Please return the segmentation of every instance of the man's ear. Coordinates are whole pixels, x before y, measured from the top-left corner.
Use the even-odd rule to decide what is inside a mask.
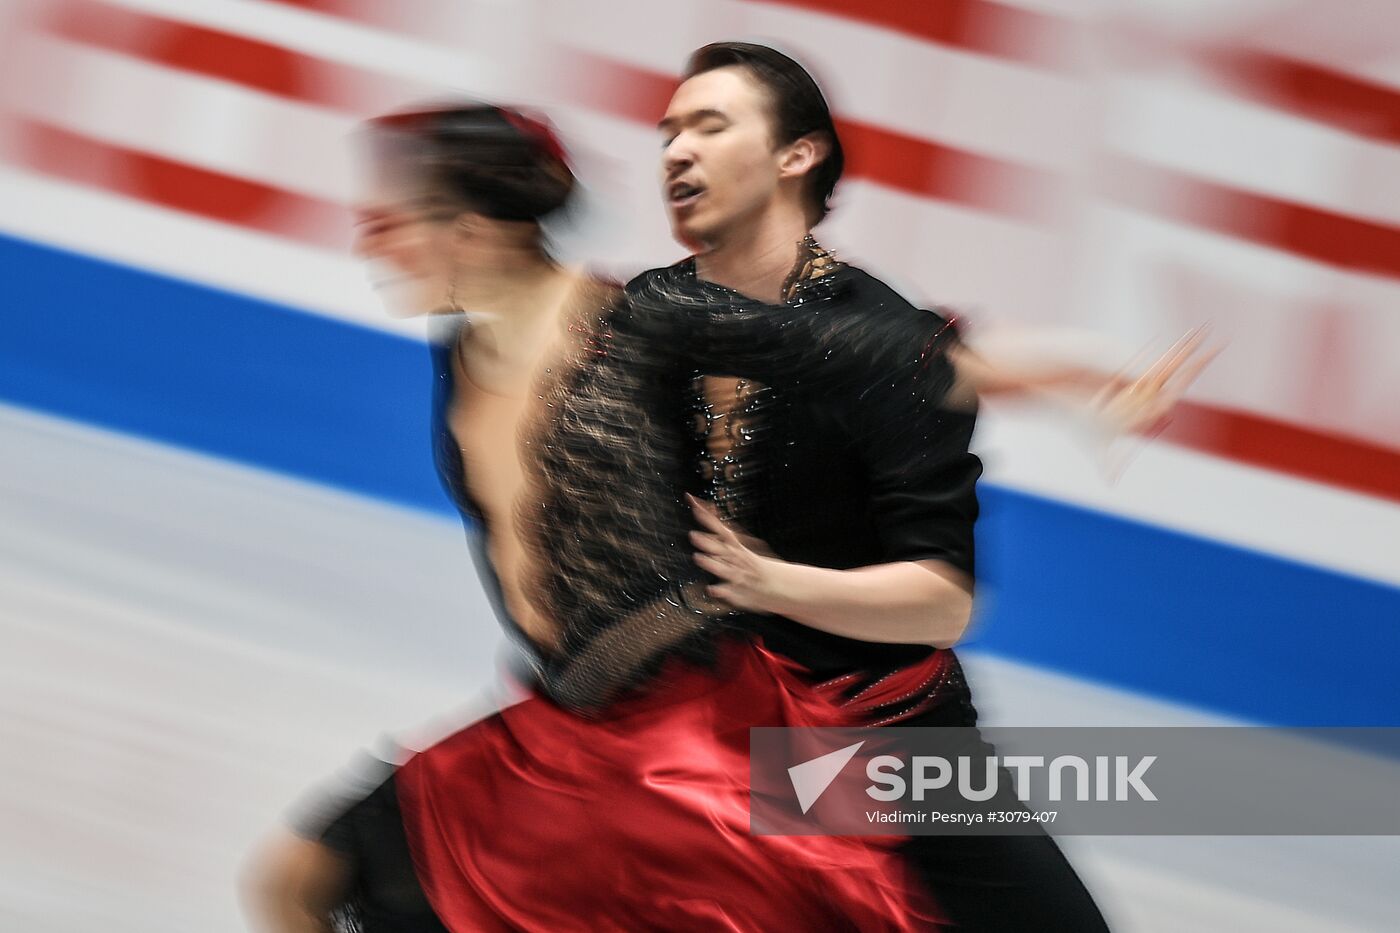
[[[780,177],[801,177],[810,172],[831,153],[830,142],[823,135],[814,133],[803,136],[786,146],[779,163]]]

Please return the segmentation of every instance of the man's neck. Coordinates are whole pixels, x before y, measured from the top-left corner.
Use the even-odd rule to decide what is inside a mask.
[[[716,283],[763,302],[777,304],[785,300],[784,288],[798,259],[798,247],[811,230],[801,211],[788,210],[765,215],[696,256],[696,274],[701,280]]]

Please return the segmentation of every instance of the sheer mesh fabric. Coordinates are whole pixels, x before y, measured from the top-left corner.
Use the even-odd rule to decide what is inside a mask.
[[[517,526],[533,559],[528,589],[538,608],[561,628],[560,648],[554,652],[532,652],[543,687],[555,700],[581,711],[596,710],[648,677],[662,660],[680,653],[700,662],[709,658],[705,634],[732,613],[704,594],[707,582],[692,560],[687,535],[692,523],[682,493],[693,486],[692,443],[681,408],[680,377],[669,349],[628,328],[619,290],[600,287],[593,289],[581,312],[569,321],[565,352],[540,385],[537,416],[524,425],[519,442],[528,485],[516,506]]]
[[[772,386],[752,379],[710,373],[697,375],[690,383],[697,414],[693,421],[696,438],[700,444],[699,467],[705,492],[725,519],[744,525],[759,494],[757,481],[763,463],[753,454],[762,448],[780,401]],[[799,301],[804,291],[818,279],[839,269],[838,260],[809,237],[800,249],[798,260],[783,287],[784,302]],[[725,364],[699,354],[694,363],[708,369]],[[705,339],[705,328],[696,336]]]

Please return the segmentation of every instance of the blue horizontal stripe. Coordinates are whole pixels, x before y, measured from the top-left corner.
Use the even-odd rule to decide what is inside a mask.
[[[428,460],[430,388],[427,348],[420,342],[239,295],[0,236],[0,268],[5,270],[7,312],[0,340],[0,399],[432,511],[452,511]]]
[[[1400,651],[1400,589],[1210,540],[998,487],[983,487],[984,516],[979,526],[979,573],[989,592],[992,609],[967,643],[1007,657],[1260,722],[1299,726],[1400,724],[1400,691],[1393,668]]]
[[[426,348],[414,341],[237,295],[0,236],[0,266],[6,273],[8,308],[0,341],[0,399],[433,512],[452,512],[432,472],[429,437],[429,372]],[[985,517],[979,527],[980,569],[992,600],[969,644],[1007,657],[1251,720],[1292,725],[1400,725],[1400,695],[1391,670],[1400,650],[1400,590],[994,486],[983,486]]]

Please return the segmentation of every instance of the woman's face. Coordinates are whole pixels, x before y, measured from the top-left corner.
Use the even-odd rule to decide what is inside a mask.
[[[366,198],[355,208],[356,222],[355,253],[370,264],[371,282],[393,316],[407,317],[430,313],[449,306],[457,264],[457,239],[453,211],[447,210],[441,201],[430,198],[420,183],[416,183],[401,166],[390,165],[388,160],[377,160],[372,169]]]

